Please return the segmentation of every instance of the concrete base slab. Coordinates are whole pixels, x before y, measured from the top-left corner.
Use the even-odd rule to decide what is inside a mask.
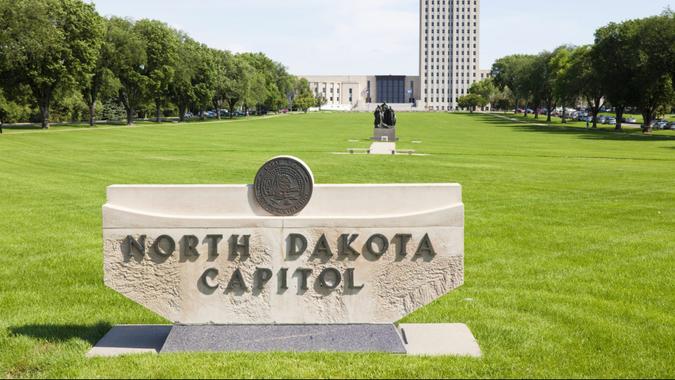
[[[173,326],[167,325],[126,325],[122,326],[115,326],[85,355],[88,357],[110,357],[133,354],[159,353],[163,346]]]
[[[214,325],[192,326],[141,325],[137,326],[116,326],[87,353],[87,357],[110,357],[135,354],[185,352],[374,352],[398,354],[405,354],[413,356],[456,356],[481,357],[480,347],[468,327],[463,324],[402,324],[397,328],[391,324],[357,325],[350,325],[234,325],[222,326]]]
[[[370,148],[370,154],[375,155],[391,155],[395,154],[396,150],[396,142],[374,142]]]
[[[465,324],[400,324],[399,329],[404,341],[406,350],[408,355],[419,356],[456,356],[481,357],[481,351],[478,343],[469,329]]]
[[[400,354],[406,353],[402,340],[393,324],[350,324],[346,325],[232,325],[174,326],[160,353],[193,352],[374,352]]]

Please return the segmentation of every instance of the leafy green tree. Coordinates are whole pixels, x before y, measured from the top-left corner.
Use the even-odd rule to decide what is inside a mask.
[[[247,97],[250,90],[250,82],[253,75],[253,68],[239,55],[234,55],[231,59],[226,62],[225,71],[225,85],[223,89],[223,97],[228,106],[230,117],[233,117],[236,107],[246,100]]]
[[[534,110],[535,118],[539,118],[539,110],[544,103],[548,110],[547,114],[550,122],[550,113],[551,107],[555,107],[553,103],[554,96],[553,94],[552,83],[555,79],[552,74],[550,68],[552,53],[545,51],[529,59],[523,68],[522,85],[531,100],[531,105]]]
[[[226,94],[228,87],[227,69],[232,59],[232,55],[229,51],[213,50],[212,55],[214,60],[213,93],[213,105],[217,112],[218,119],[221,119],[220,110],[226,106]]]
[[[102,20],[102,26],[105,31],[97,52],[96,57],[95,64],[92,71],[86,74],[80,84],[80,90],[84,101],[87,105],[89,113],[89,125],[93,127],[96,114],[96,104],[100,96],[110,96],[117,92],[117,82],[109,67],[113,50],[109,40],[109,34],[110,30],[107,20]]]
[[[567,80],[572,82],[572,91],[577,93],[585,102],[591,113],[593,128],[597,128],[597,117],[604,104],[604,89],[601,85],[599,68],[594,63],[594,46],[582,46],[575,49],[571,55],[570,65],[566,73]],[[620,129],[620,124],[617,119],[617,124]]]
[[[185,121],[185,115],[189,107],[196,102],[196,97],[193,85],[193,81],[196,76],[196,72],[194,62],[197,58],[198,43],[190,38],[187,34],[178,33],[179,43],[178,55],[173,80],[169,86],[169,92],[171,101],[177,106],[179,114],[179,119],[181,122]]]
[[[474,82],[469,90],[469,94],[479,95],[489,103],[494,104],[497,98],[499,91],[499,89],[495,86],[493,78],[487,78],[478,82]]]
[[[511,55],[497,60],[493,65],[491,73],[495,84],[502,90],[509,89],[514,98],[514,104],[516,108],[521,100],[529,101],[530,93],[528,86],[528,70],[531,66],[533,61],[535,60],[535,56],[527,55]]]
[[[144,19],[135,23],[134,30],[144,41],[145,45],[147,61],[143,68],[143,73],[148,79],[146,82],[148,96],[154,102],[156,121],[161,122],[161,108],[165,103],[170,94],[169,91],[169,86],[174,77],[176,63],[178,60],[178,54],[179,38],[177,33],[171,28],[164,23],[159,21]]]
[[[133,124],[137,112],[145,100],[148,79],[144,74],[147,63],[147,59],[145,41],[135,30],[131,21],[120,18],[114,17],[109,20],[108,27],[107,41],[110,45],[110,55],[108,59],[108,66],[119,82],[118,99],[124,106],[127,116],[127,125]]]
[[[327,102],[327,100],[325,96],[326,95],[320,94],[316,97],[315,98],[315,104],[314,106],[319,108],[320,110]]]
[[[215,94],[215,82],[217,71],[217,62],[212,50],[202,44],[198,44],[195,49],[195,58],[192,64],[195,68],[195,74],[193,78],[192,83],[194,90],[196,108],[199,109],[203,118],[206,109],[212,105]],[[218,116],[220,115],[220,109],[217,108]]]
[[[667,9],[662,15],[638,20],[636,33],[633,37],[631,46],[634,48],[634,52],[638,57],[634,80],[639,94],[636,104],[642,114],[645,128],[651,131],[651,124],[657,117],[660,109],[672,107],[675,102],[674,78],[675,72],[675,13]]]
[[[612,23],[596,31],[593,53],[594,66],[599,75],[598,86],[604,89],[607,101],[614,107],[616,114],[616,129],[621,129],[623,116],[626,108],[637,103],[639,92],[635,78],[639,58],[634,49],[634,45],[637,23],[633,21],[629,21],[622,24]]]
[[[553,93],[558,103],[562,108],[561,118],[563,123],[567,123],[567,119],[566,108],[571,105],[575,107],[579,94],[576,87],[576,82],[574,77],[568,74],[571,63],[572,48],[568,46],[561,46],[554,51],[550,59],[549,67]]]
[[[66,91],[74,88],[92,72],[96,62],[103,31],[102,22],[93,5],[77,0],[17,0],[0,2],[0,59],[3,70],[2,79],[3,87],[12,88],[25,85],[31,90],[35,102],[40,110],[43,128],[48,128],[50,106],[57,90]]]
[[[296,78],[295,83],[294,94],[294,98],[293,100],[294,106],[306,113],[312,107],[316,106],[317,100],[312,93],[310,89],[309,84],[307,80],[303,78]]]
[[[470,93],[459,98],[458,101],[458,106],[461,108],[468,109],[472,114],[476,109],[478,107],[483,107],[488,104],[488,100],[479,95]]]

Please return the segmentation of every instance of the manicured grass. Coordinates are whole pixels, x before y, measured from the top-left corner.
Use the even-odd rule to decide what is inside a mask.
[[[380,156],[334,155],[351,147],[367,147],[372,117],[367,114],[308,114],[242,121],[99,128],[88,130],[62,128],[48,131],[7,131],[0,139],[0,377],[613,377],[675,377],[675,254],[675,134],[662,132],[653,136],[569,127],[541,126],[501,119],[491,115],[399,114],[400,149],[415,149],[430,156]],[[370,354],[268,354],[150,355],[105,359],[85,359],[84,354],[112,325],[158,323],[166,321],[103,286],[102,273],[101,210],[108,184],[249,183],[264,160],[280,154],[294,154],[310,164],[319,183],[461,182],[466,208],[466,285],[406,318],[406,322],[467,322],[485,353],[482,359],[452,358],[420,358]]]

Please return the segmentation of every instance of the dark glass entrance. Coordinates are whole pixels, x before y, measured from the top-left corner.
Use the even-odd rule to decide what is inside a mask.
[[[405,76],[376,76],[377,96],[377,103],[406,103],[405,82]]]

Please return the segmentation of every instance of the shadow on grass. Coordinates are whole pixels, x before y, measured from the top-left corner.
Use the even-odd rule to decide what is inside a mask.
[[[15,327],[10,327],[9,330],[13,335],[20,335],[39,339],[43,339],[53,343],[65,342],[75,338],[84,340],[88,342],[92,345],[96,344],[104,335],[110,331],[112,327],[109,323],[104,322],[100,322],[94,325],[62,325],[40,324],[27,325]]]
[[[474,117],[485,123],[508,126],[522,132],[559,134],[564,135],[575,135],[579,138],[595,140],[637,141],[649,142],[656,141],[675,141],[675,136],[653,135],[643,135],[639,129],[618,131],[599,128],[597,129],[587,129],[583,127],[552,125],[535,125],[535,123],[546,124],[546,119],[538,120],[532,118],[528,119],[511,115],[496,115],[474,114]],[[515,121],[504,119],[500,116],[517,119]]]

